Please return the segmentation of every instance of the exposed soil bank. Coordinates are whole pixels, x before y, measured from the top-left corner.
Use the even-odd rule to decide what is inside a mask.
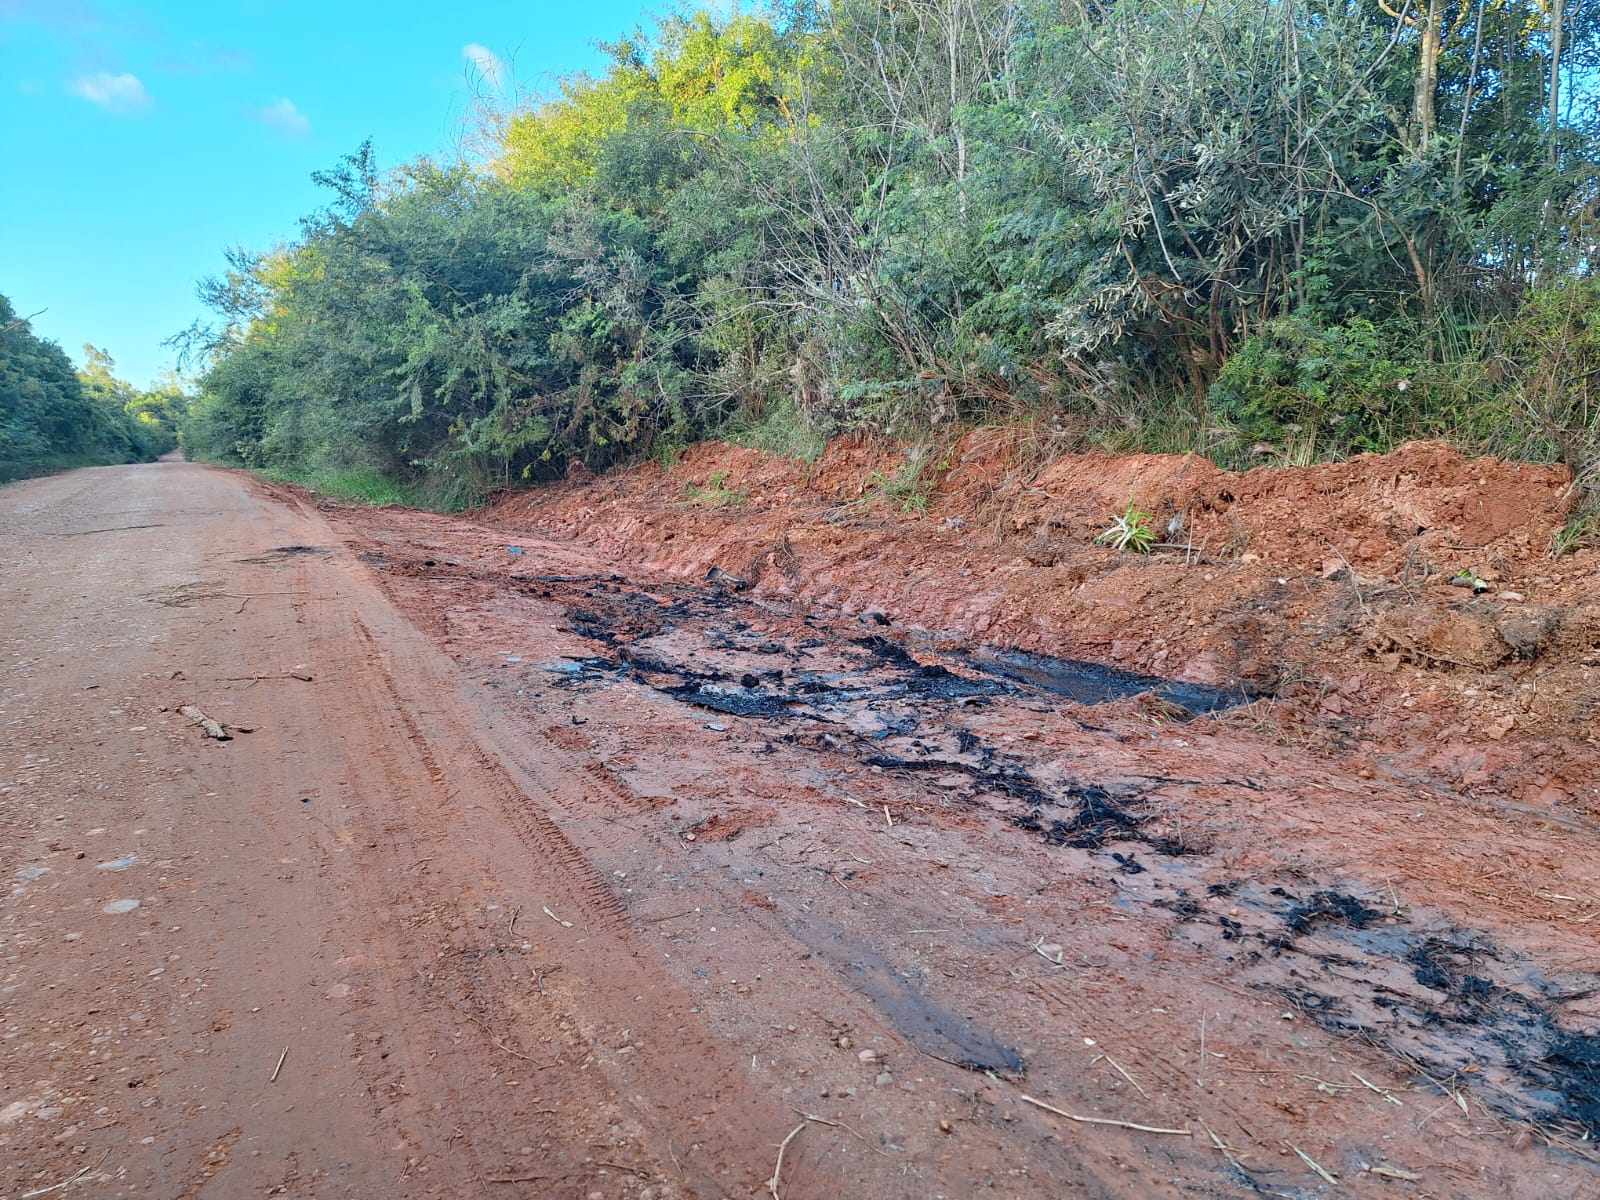
[[[1041,462],[998,434],[975,433],[933,458],[918,512],[882,495],[885,482],[906,478],[898,453],[842,441],[812,467],[725,445],[699,446],[680,463],[511,497],[482,515],[509,537],[523,527],[558,532],[621,562],[699,581],[714,567],[750,582],[750,594],[885,614],[895,625],[1277,698],[1264,716],[1333,751],[1370,756],[1372,769],[1420,772],[1456,788],[1569,811],[1600,811],[1593,738],[1600,680],[1600,555],[1590,550],[1552,562],[1550,540],[1566,519],[1568,475],[1562,468],[1465,458],[1442,444],[1412,444],[1395,453],[1317,467],[1228,473],[1194,457],[1082,455]],[[1096,545],[1093,539],[1132,503],[1151,513],[1167,547],[1145,558]]]

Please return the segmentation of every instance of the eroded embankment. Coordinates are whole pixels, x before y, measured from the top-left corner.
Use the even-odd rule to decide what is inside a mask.
[[[893,450],[842,441],[812,466],[720,444],[698,447],[668,471],[657,466],[508,497],[481,516],[508,536],[534,527],[568,536],[608,559],[698,581],[714,570],[747,582],[752,596],[820,603],[847,613],[879,611],[898,624],[1000,647],[1275,697],[1274,720],[1326,750],[1372,757],[1374,770],[1426,774],[1458,789],[1548,807],[1595,808],[1593,721],[1600,699],[1600,554],[1590,550],[1552,561],[1550,539],[1566,519],[1568,476],[1562,468],[1467,458],[1432,443],[1327,466],[1228,473],[1194,457],[1084,455],[1041,461],[1001,435],[980,432],[915,461]],[[1165,543],[1149,556],[1115,552],[1094,540],[1131,503],[1151,513]]]

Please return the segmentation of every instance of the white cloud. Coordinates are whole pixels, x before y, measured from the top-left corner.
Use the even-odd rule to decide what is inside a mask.
[[[485,46],[475,43],[469,43],[463,47],[462,54],[493,89],[499,92],[504,86],[505,68],[501,59]]]
[[[138,77],[128,73],[115,75],[105,72],[76,77],[67,85],[70,92],[113,111],[128,112],[143,110],[153,105],[153,100]]]
[[[252,114],[259,120],[292,138],[306,138],[311,132],[311,121],[300,112],[292,101],[286,98],[279,98],[268,105],[252,110]]]

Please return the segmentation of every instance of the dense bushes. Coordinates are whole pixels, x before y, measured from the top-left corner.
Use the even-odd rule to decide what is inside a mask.
[[[175,446],[176,411],[159,393],[140,395],[110,376],[110,359],[91,355],[90,367],[81,378],[57,345],[36,338],[5,297],[0,295],[0,482],[64,467],[151,460]]]
[[[367,146],[321,177],[332,198],[292,242],[260,255],[239,253],[203,290],[220,320],[187,336],[210,367],[184,436],[194,451],[263,468],[375,471],[457,504],[581,460],[593,469],[722,430],[793,447],[846,427],[917,436],[939,423],[1039,417],[1098,444],[1199,450],[1230,461],[1296,460],[1382,448],[1411,435],[1493,431],[1503,445],[1573,456],[1594,420],[1547,328],[1589,291],[1594,206],[1600,199],[1594,132],[1595,12],[1562,10],[1564,51],[1554,59],[1547,10],[1531,3],[1389,12],[1380,5],[1157,1],[1068,8],[1009,0],[841,0],[723,21],[697,13],[613,46],[605,73],[566,80],[553,100],[488,119],[500,132],[494,159],[478,168],[421,161],[381,175]],[[1568,101],[1546,104],[1553,72]]]

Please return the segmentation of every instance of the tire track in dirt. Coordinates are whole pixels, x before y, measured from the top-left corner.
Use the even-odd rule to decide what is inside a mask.
[[[525,754],[510,764],[483,747],[486,732],[451,703],[454,682],[421,665],[434,651],[407,644],[391,610],[380,633],[373,632],[370,612],[353,618],[383,697],[380,707],[391,714],[438,795],[418,799],[448,816],[439,844],[430,846],[411,836],[416,851],[440,855],[450,843],[470,836],[484,851],[477,867],[497,897],[533,894],[522,906],[523,930],[552,928],[548,937],[523,933],[541,945],[536,957],[567,957],[561,973],[539,978],[545,1019],[567,1012],[566,1046],[611,1080],[617,1103],[633,1113],[639,1136],[657,1165],[671,1161],[677,1169],[657,1168],[695,1181],[695,1195],[743,1194],[721,1174],[743,1171],[749,1146],[781,1137],[782,1118],[766,1097],[746,1091],[734,1058],[701,1029],[695,1003],[653,965],[654,955],[636,943],[624,903],[543,807],[587,815],[604,808],[581,763],[546,745],[533,763]],[[493,1018],[531,1006],[525,981],[512,972],[513,955],[490,954],[474,962],[479,977],[460,999]],[[644,1021],[660,1033],[665,1016],[681,1021],[669,1046],[605,1045]],[[482,929],[482,918],[464,915],[460,901],[451,905],[457,927]],[[405,695],[427,695],[437,707],[424,716]],[[410,688],[402,690],[394,671],[402,646]],[[557,1109],[592,1107],[595,1098],[573,1094]],[[706,1166],[689,1160],[689,1146],[700,1147]],[[407,786],[403,767],[395,785]]]
[[[560,873],[561,897],[580,904],[586,927],[596,927],[607,932],[620,933],[628,927],[624,907],[581,850],[552,821],[537,810],[531,793],[507,778],[502,765],[481,750],[470,756],[480,778],[474,780],[474,793],[495,801],[499,814],[515,826],[526,850],[547,862],[553,862]],[[359,617],[354,618],[357,632],[372,652],[372,659],[395,713],[430,780],[446,791],[446,799],[456,799],[461,793],[460,775],[441,766],[433,749],[433,743],[412,718],[373,635]],[[587,796],[579,790],[558,785],[558,791],[544,794],[576,807],[575,799]]]

